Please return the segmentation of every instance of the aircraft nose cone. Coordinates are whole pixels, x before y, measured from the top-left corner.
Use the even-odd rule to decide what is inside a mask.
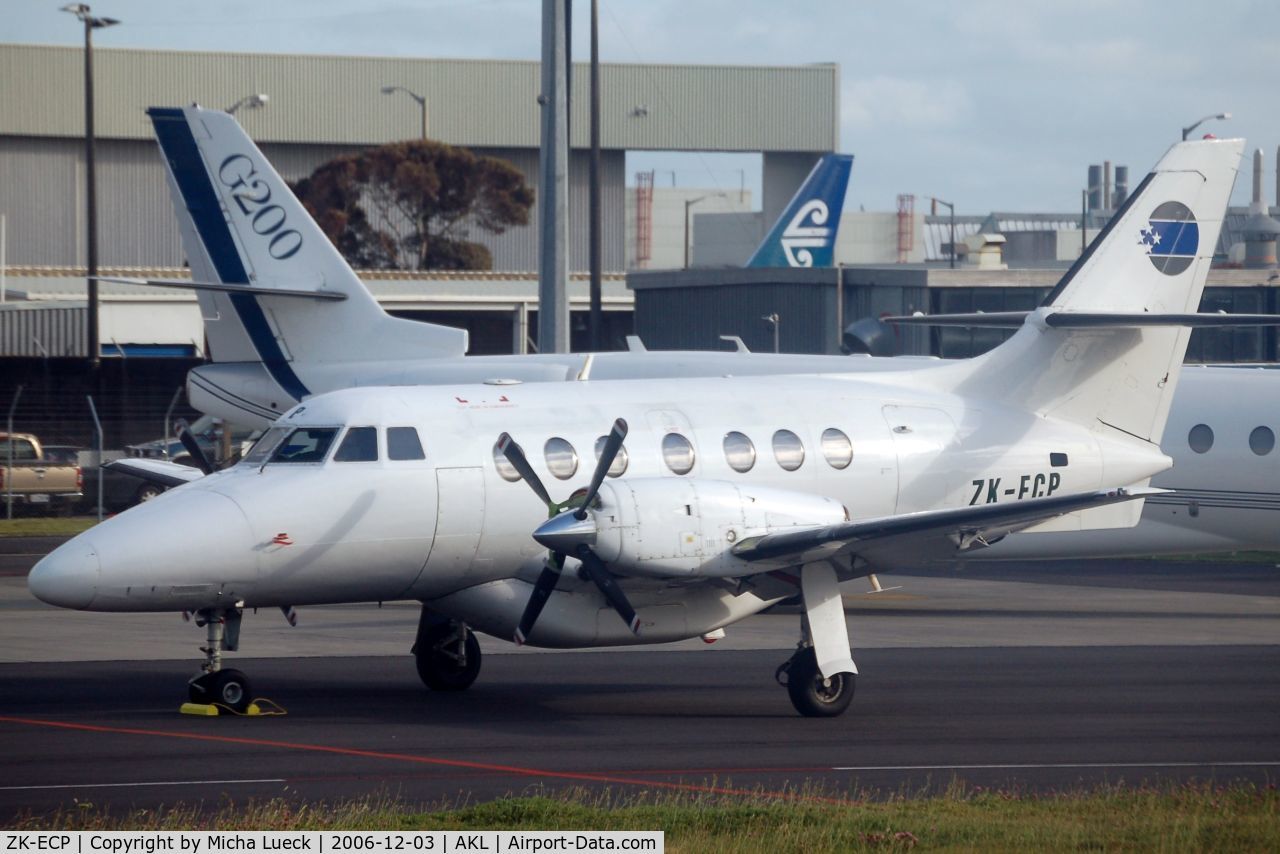
[[[66,608],[79,609],[87,608],[96,595],[100,572],[99,557],[94,547],[82,538],[78,537],[59,547],[39,561],[28,575],[28,588],[35,597],[48,604]]]
[[[594,545],[596,538],[596,523],[589,514],[586,519],[578,520],[572,512],[565,512],[550,519],[534,531],[533,538],[540,544],[553,551],[574,555],[579,545]]]

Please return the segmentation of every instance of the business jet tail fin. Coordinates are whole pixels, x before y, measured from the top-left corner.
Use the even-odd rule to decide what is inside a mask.
[[[193,107],[148,109],[161,150],[183,242],[203,314],[211,358],[220,362],[262,362],[279,388],[296,401],[307,395],[307,366],[321,363],[461,356],[467,347],[466,331],[390,317],[384,312],[282,178],[230,114]],[[316,299],[297,299],[299,292],[315,294]]]

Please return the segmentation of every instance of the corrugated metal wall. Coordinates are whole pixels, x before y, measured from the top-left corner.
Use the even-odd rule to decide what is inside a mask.
[[[252,137],[269,142],[367,144],[418,136],[420,125],[419,107],[404,94],[380,95],[382,85],[402,85],[428,98],[430,136],[455,144],[490,147],[537,147],[539,139],[540,70],[537,62],[169,52],[106,48],[100,44],[94,51],[98,133],[103,138],[150,139],[151,129],[142,111],[149,106],[197,103],[224,109],[249,93],[268,93],[269,106],[239,114]],[[605,148],[823,152],[838,148],[838,65],[776,67],[607,64],[602,67],[602,143]],[[0,45],[0,133],[16,136],[80,137],[83,133],[83,51],[77,47]],[[574,145],[587,145],[587,98],[575,98],[571,122]],[[588,91],[587,68],[576,64],[572,91]]]
[[[73,139],[0,138],[0,212],[6,215],[8,263],[15,266],[83,266],[85,255],[83,178],[83,143]],[[106,140],[98,144],[99,208],[99,255],[102,266],[182,267],[184,257],[157,147],[149,141]],[[621,270],[624,264],[625,152],[607,151],[602,158],[604,270]],[[499,236],[476,231],[471,237],[492,249],[496,270],[527,271],[537,268],[537,204],[530,211],[530,225],[511,229]],[[575,150],[570,167],[570,210],[571,268],[587,268],[587,153]],[[287,180],[295,180],[336,155],[355,149],[349,146],[272,144],[263,146],[264,153]],[[523,173],[528,184],[537,190],[537,152],[524,149],[475,149],[480,153],[508,160]]]
[[[83,357],[86,352],[87,335],[85,327],[86,316],[84,303],[59,306],[9,304],[0,309],[0,357]]]

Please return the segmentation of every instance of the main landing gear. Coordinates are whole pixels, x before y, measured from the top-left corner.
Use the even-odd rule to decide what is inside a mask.
[[[804,564],[799,573],[805,611],[801,624],[802,636],[796,652],[775,673],[776,680],[786,688],[793,705],[800,714],[809,717],[833,717],[842,714],[849,705],[854,695],[857,670],[850,655],[847,627],[835,567],[828,562]]]
[[[481,651],[474,634],[464,623],[443,618],[431,612],[424,606],[421,614],[416,637],[412,650],[419,676],[427,687],[436,691],[462,691],[470,687],[479,674],[481,663]]]
[[[207,642],[201,650],[206,656],[200,672],[189,681],[189,698],[192,703],[224,706],[237,713],[245,713],[253,699],[248,677],[239,670],[221,668],[221,655],[223,651],[236,651],[238,643],[242,613],[241,608],[217,609],[201,609],[196,614],[197,625],[207,628]]]

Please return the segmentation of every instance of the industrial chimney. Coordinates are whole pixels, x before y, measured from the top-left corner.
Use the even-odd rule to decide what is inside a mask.
[[[1099,210],[1103,208],[1102,189],[1102,165],[1094,164],[1088,167],[1087,189],[1088,193],[1087,207],[1090,212]]]
[[[1275,268],[1277,264],[1276,246],[1277,238],[1280,233],[1280,224],[1268,215],[1267,208],[1262,192],[1264,167],[1263,163],[1264,153],[1259,149],[1254,152],[1253,163],[1253,192],[1250,208],[1250,214],[1242,229],[1245,245],[1245,256],[1244,267],[1252,269],[1262,269]]]
[[[1115,208],[1122,206],[1126,200],[1128,195],[1128,182],[1129,178],[1128,167],[1124,165],[1117,165],[1115,168],[1115,178],[1114,193],[1112,201]]]

